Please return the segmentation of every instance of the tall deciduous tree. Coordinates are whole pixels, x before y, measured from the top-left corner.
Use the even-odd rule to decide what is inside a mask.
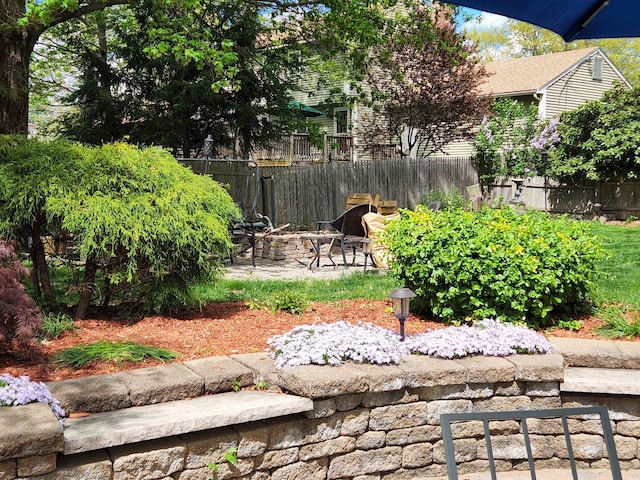
[[[367,82],[371,89],[373,113],[366,116],[362,123],[363,132],[369,144],[398,143],[403,156],[415,155],[418,151],[424,155],[439,151],[448,143],[455,140],[470,138],[486,111],[488,100],[479,95],[478,88],[484,78],[484,70],[472,58],[473,48],[462,34],[456,32],[452,23],[450,11],[437,8],[429,8],[418,4],[388,35],[388,40],[382,47],[373,52],[367,78]]]
[[[176,8],[204,14],[210,7],[225,5],[231,9],[247,6],[258,10],[262,19],[268,19],[273,28],[270,35],[281,35],[285,33],[295,33],[301,42],[306,41],[326,46],[326,50],[343,48],[349,54],[357,54],[377,40],[376,25],[382,21],[384,8],[394,0],[293,0],[289,1],[271,0],[150,0],[149,5],[154,6],[156,13]],[[0,0],[0,65],[4,65],[0,72],[0,133],[14,133],[27,134],[30,55],[40,36],[51,27],[119,4],[131,4],[132,8],[140,7],[140,3],[128,0],[23,0]],[[211,64],[217,79],[213,86],[233,86],[233,77],[237,70],[235,56],[229,55],[233,50],[233,41],[220,41],[211,35],[212,29],[224,30],[229,24],[226,19],[217,19],[207,28],[203,28],[201,23],[190,23],[194,16],[186,15],[168,26],[159,26],[147,32],[151,43],[147,48],[148,53],[159,58],[168,51],[185,64],[192,64],[200,68]]]
[[[160,144],[186,155],[208,135],[213,134],[214,145],[234,149],[237,156],[244,157],[254,148],[286,130],[294,119],[295,112],[287,107],[291,90],[301,63],[287,45],[274,46],[265,44],[261,37],[268,36],[269,28],[252,5],[221,5],[196,15],[192,12],[178,9],[157,12],[151,4],[134,11],[120,6],[118,16],[110,15],[105,34],[105,49],[93,38],[67,43],[75,52],[81,66],[80,88],[69,97],[75,108],[64,116],[62,132],[82,142],[96,144],[121,138],[140,144]],[[230,46],[222,60],[234,69],[232,85],[216,85],[223,70],[220,63],[210,63],[210,59],[203,59],[203,68],[191,63],[185,64],[171,51],[161,51],[150,45],[148,38],[160,28],[175,28],[177,23],[184,23],[184,17],[191,17],[194,24],[199,22],[202,29],[208,28],[214,42]]]
[[[478,55],[486,62],[526,56],[540,55],[567,50],[571,48],[571,44],[567,44],[560,36],[553,32],[528,23],[511,19],[507,19],[504,23],[487,28],[478,29],[472,28],[467,30],[467,34],[478,47]]]

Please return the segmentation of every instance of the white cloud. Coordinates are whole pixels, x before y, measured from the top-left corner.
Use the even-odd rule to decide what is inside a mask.
[[[500,15],[470,9],[465,9],[474,16],[473,20],[462,25],[465,30],[481,30],[499,26],[505,23],[508,18]]]

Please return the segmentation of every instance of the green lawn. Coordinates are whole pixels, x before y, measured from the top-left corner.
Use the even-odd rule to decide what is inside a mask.
[[[385,299],[391,291],[399,286],[390,276],[382,274],[357,272],[336,280],[223,280],[213,285],[199,286],[197,292],[198,297],[207,302],[219,302],[233,300],[239,300],[265,302],[276,293],[284,291],[295,292],[295,294],[310,301],[329,302],[345,299],[355,299],[359,298],[372,299]]]
[[[617,302],[640,308],[640,227],[593,224],[594,232],[604,240],[604,247],[608,254],[608,258],[600,263],[599,270],[603,273],[599,277],[596,298],[598,302],[610,303]]]

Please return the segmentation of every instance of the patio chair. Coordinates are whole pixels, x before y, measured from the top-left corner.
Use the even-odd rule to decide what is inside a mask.
[[[534,419],[561,422],[563,436],[557,435],[557,446],[568,455],[572,480],[578,480],[578,464],[574,450],[569,423],[570,418],[591,418],[595,416],[599,417],[600,428],[606,449],[612,480],[622,480],[621,472],[607,407],[602,406],[513,411],[475,412],[442,414],[440,418],[447,470],[449,480],[458,480],[457,465],[459,458],[456,454],[456,442],[451,425],[460,422],[481,421],[483,426],[484,438],[491,479],[497,480],[496,454],[492,442],[492,432],[490,422],[507,420],[516,421],[519,425],[519,432],[517,436],[522,438],[522,444],[525,448],[525,455],[531,480],[537,480],[535,465],[536,456],[534,446],[536,435],[530,435],[527,420]],[[562,448],[560,439],[564,439],[564,445]]]
[[[377,207],[368,203],[364,203],[351,208],[334,220],[317,222],[317,231],[326,230],[334,231],[342,234],[339,240],[344,265],[347,266],[346,249],[351,248],[353,252],[353,259],[351,265],[355,265],[356,255],[356,249],[363,246],[363,243],[367,236],[365,229],[362,223],[362,217],[367,213],[377,213]]]
[[[255,269],[257,235],[269,233],[274,230],[271,220],[267,217],[258,213],[254,213],[254,215],[248,218],[238,219],[232,223],[230,231],[233,245],[238,246],[238,251],[234,251],[230,252],[229,258],[232,264],[234,255],[241,255],[250,249],[252,264]]]

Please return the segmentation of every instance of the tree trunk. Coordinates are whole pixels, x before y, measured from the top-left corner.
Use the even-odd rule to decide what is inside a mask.
[[[50,300],[54,296],[52,287],[50,281],[44,248],[41,238],[41,224],[37,218],[32,227],[31,233],[32,239],[32,244],[30,254],[33,264],[33,268],[37,270],[40,283],[43,292],[46,298]]]
[[[36,300],[40,298],[42,294],[42,289],[41,291],[39,276],[37,268],[31,268],[30,274],[33,286],[34,292],[34,297]],[[33,260],[33,255],[32,257],[32,262]]]
[[[28,131],[29,74],[30,57],[40,32],[32,27],[19,27],[16,22],[24,15],[25,7],[23,0],[0,0],[0,134],[21,134],[26,135]]]
[[[92,256],[87,258],[85,265],[85,272],[84,279],[80,287],[80,294],[76,312],[76,319],[81,319],[85,318],[88,312],[90,305],[95,283],[97,270],[97,263],[94,257]]]

